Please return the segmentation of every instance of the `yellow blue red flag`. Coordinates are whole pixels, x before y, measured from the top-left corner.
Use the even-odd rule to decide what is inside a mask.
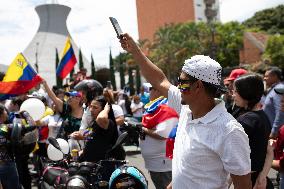
[[[77,62],[77,60],[75,56],[74,51],[72,47],[71,41],[69,37],[68,37],[66,42],[65,47],[63,50],[61,58],[60,63],[57,68],[56,72],[57,76],[63,79],[69,74],[74,67]]]
[[[0,99],[3,100],[9,98],[10,96],[14,96],[25,93],[34,87],[42,81],[42,79],[34,70],[28,63],[22,53],[19,53],[10,65],[3,79],[0,83]]]

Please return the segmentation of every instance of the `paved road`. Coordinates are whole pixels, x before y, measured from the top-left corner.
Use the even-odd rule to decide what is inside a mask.
[[[144,173],[147,178],[149,185],[148,189],[155,189],[155,188],[148,172],[145,168],[144,165],[144,161],[138,148],[134,146],[129,146],[125,148],[128,153],[127,154],[127,159],[129,160],[129,164],[138,167]],[[273,182],[275,182],[277,172],[275,170],[271,169],[268,176],[272,179]],[[230,189],[234,189],[234,188],[233,184],[230,188]],[[278,189],[276,186],[275,189]]]
[[[138,148],[135,146],[128,146],[124,148],[126,149],[127,155],[126,159],[129,160],[129,165],[133,165],[140,169],[145,175],[148,181],[148,189],[155,189],[155,188],[148,172],[145,168],[144,163],[144,161],[141,155],[139,148]]]

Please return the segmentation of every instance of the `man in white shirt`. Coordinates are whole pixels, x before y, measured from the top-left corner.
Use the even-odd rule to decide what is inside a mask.
[[[216,101],[214,98],[220,88],[222,67],[214,60],[206,56],[198,55],[186,60],[179,78],[179,88],[172,85],[167,79],[163,72],[148,59],[134,41],[128,34],[123,34],[120,41],[123,48],[133,55],[135,62],[137,62],[144,77],[169,100],[169,105],[175,109],[180,115],[175,142],[174,152],[173,156],[172,183],[167,188],[182,189],[212,189],[224,189],[228,188],[227,179],[230,173],[235,189],[247,189],[251,188],[250,173],[250,151],[248,138],[241,126],[226,110],[223,102]]]

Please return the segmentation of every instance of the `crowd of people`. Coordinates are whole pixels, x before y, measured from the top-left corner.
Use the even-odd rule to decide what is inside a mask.
[[[172,85],[161,70],[147,58],[129,34],[124,34],[119,38],[123,49],[132,54],[135,61],[139,66],[143,75],[161,95],[168,98],[168,106],[176,110],[179,116],[175,137],[172,165],[172,178],[168,180],[169,184],[166,188],[201,188],[228,188],[232,182],[235,189],[258,188],[274,188],[267,176],[271,167],[279,170],[281,182],[280,187],[284,188],[282,171],[283,167],[283,132],[282,125],[284,125],[284,96],[274,89],[283,87],[281,70],[274,66],[265,71],[264,76],[241,69],[232,70],[230,76],[222,80],[222,68],[219,63],[207,56],[197,55],[185,60],[178,81],[178,86]]]
[[[47,157],[48,137],[61,138],[70,141],[76,141],[76,147],[79,151],[79,161],[87,161],[96,162],[104,159],[108,156],[117,159],[125,159],[126,154],[122,146],[110,154],[107,154],[114,144],[121,133],[119,128],[124,125],[125,117],[132,117],[143,124],[142,129],[146,136],[140,141],[141,153],[156,189],[213,188],[227,188],[233,183],[235,189],[260,188],[274,188],[271,181],[267,176],[271,167],[280,172],[280,186],[284,189],[284,126],[284,96],[275,89],[284,88],[281,69],[274,67],[269,68],[264,75],[240,68],[234,69],[228,77],[221,79],[222,68],[219,63],[207,56],[197,55],[186,60],[177,81],[177,86],[171,84],[161,70],[147,58],[129,34],[124,34],[120,40],[123,49],[132,54],[135,61],[140,67],[142,74],[149,83],[142,85],[140,94],[130,96],[124,91],[113,91],[109,86],[105,88],[97,81],[89,78],[81,79],[67,89],[63,89],[56,87],[51,88],[45,80],[32,91],[0,103],[0,175],[1,183],[4,189],[18,189],[21,185],[26,189],[31,189],[31,179],[28,163],[32,153],[36,169],[41,169],[36,159],[40,157]],[[35,130],[28,134],[31,139],[17,147],[12,141],[12,129],[11,124],[17,120],[21,105],[25,100],[32,97],[40,99],[45,104],[45,112],[41,119],[35,121],[22,123],[28,126],[37,126]]]

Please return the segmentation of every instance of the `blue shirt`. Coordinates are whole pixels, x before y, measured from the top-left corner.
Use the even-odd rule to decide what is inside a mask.
[[[273,87],[267,95],[264,102],[264,106],[263,109],[266,114],[267,115],[272,126],[272,131],[270,131],[274,134],[278,133],[279,128],[283,125],[284,125],[284,112],[281,111],[281,101],[282,95],[277,94],[274,90],[275,86],[280,87],[280,86],[284,87],[284,85],[283,83],[279,83],[274,86]]]
[[[149,93],[144,92],[143,96],[141,93],[140,96],[140,100],[143,104],[144,105],[150,102],[150,97]]]

